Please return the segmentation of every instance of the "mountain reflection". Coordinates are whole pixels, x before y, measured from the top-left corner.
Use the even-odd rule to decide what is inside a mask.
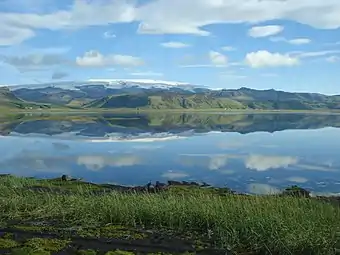
[[[168,139],[175,135],[184,137],[194,134],[205,133],[213,131],[224,132],[236,132],[241,134],[245,134],[255,132],[273,132],[291,129],[317,129],[327,127],[340,127],[340,115],[318,114],[224,114],[166,114],[157,113],[153,114],[114,114],[92,115],[24,115],[24,114],[7,117],[0,117],[0,135],[30,135],[34,134],[38,135],[76,137],[88,137],[105,138],[115,140],[126,140],[138,137],[141,139],[147,139],[151,137],[155,137],[159,139]]]

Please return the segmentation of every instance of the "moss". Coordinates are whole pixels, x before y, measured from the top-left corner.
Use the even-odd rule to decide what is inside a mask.
[[[15,247],[19,245],[15,240],[8,239],[4,238],[0,238],[0,249],[6,249]]]
[[[135,240],[140,239],[144,239],[148,236],[145,234],[134,230],[130,230],[121,226],[120,226],[110,225],[112,226],[107,226],[99,228],[83,228],[79,230],[78,231],[79,236],[84,237],[100,237],[109,238],[122,239]]]
[[[16,236],[12,233],[5,232],[7,233],[3,233],[3,236],[2,234],[1,238],[8,239],[14,239],[14,236]]]
[[[88,250],[78,250],[76,254],[79,255],[95,255],[98,253],[94,250],[90,249]]]
[[[16,248],[11,250],[11,255],[50,255],[51,253],[42,249],[37,249],[29,247],[23,247],[21,248]]]
[[[127,251],[115,250],[117,251],[110,251],[104,254],[107,255],[134,255],[135,253]]]
[[[55,252],[59,251],[65,248],[66,246],[70,241],[66,240],[55,239],[43,238],[31,238],[33,239],[28,239],[25,244],[26,246],[37,249],[43,249],[48,251]]]

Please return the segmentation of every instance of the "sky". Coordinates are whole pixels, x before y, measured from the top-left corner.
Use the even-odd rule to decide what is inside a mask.
[[[7,85],[95,79],[148,79],[183,82],[217,88],[233,88],[248,87],[258,89],[272,89],[301,92],[315,92],[327,94],[340,94],[340,0],[130,0],[0,0],[0,84]]]

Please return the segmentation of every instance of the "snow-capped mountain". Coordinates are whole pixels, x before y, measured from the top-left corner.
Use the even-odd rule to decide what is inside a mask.
[[[131,88],[154,89],[162,89],[166,90],[171,89],[178,89],[192,91],[194,92],[195,89],[208,89],[207,87],[200,85],[194,85],[187,83],[171,81],[154,80],[146,79],[92,79],[84,81],[71,81],[53,82],[37,84],[15,85],[9,86],[10,90],[14,91],[21,89],[34,89],[51,88],[49,87],[71,90],[78,90],[85,86],[86,87],[92,86],[91,87],[93,90],[94,86],[101,86],[106,88],[115,89]]]

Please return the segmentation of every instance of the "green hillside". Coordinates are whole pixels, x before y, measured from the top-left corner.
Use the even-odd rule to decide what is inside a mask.
[[[53,108],[76,109],[99,109],[130,109],[160,109],[188,109],[207,110],[212,109],[235,110],[243,109],[258,110],[340,110],[340,96],[329,96],[316,93],[296,93],[272,90],[256,90],[248,88],[215,90],[193,91],[157,89],[140,89],[132,88],[116,89],[106,88],[102,86],[92,86],[91,88],[84,86],[78,90],[74,90],[51,87],[32,89],[27,88],[10,91],[6,88],[1,88],[0,93],[0,107],[15,108],[23,109],[28,108],[42,108],[48,105],[53,106]]]
[[[5,87],[1,87],[0,90],[0,109],[10,109],[14,108],[19,109],[29,109],[46,108],[50,108],[50,106],[49,105],[36,103],[27,102],[16,97],[9,89]]]
[[[246,109],[247,107],[243,104],[234,100],[226,98],[214,98],[210,96],[204,95],[192,95],[188,96],[168,94],[162,95],[153,96],[149,96],[144,94],[136,95],[118,95],[105,97],[101,99],[92,101],[84,106],[87,108],[121,108],[164,109],[214,109],[218,108],[225,109]]]

